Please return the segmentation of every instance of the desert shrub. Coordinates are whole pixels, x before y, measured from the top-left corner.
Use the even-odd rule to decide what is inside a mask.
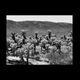
[[[57,52],[53,52],[55,53],[48,53],[46,56],[46,58],[48,58],[51,64],[52,63],[53,63],[60,59],[60,54]]]

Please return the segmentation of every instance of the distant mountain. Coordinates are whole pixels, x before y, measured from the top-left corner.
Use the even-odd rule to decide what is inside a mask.
[[[18,22],[10,20],[6,20],[7,34],[11,34],[9,33],[13,31],[16,32],[18,32],[19,33],[21,29],[25,29],[28,30],[29,33],[27,34],[32,34],[36,31],[39,31],[41,33],[46,33],[46,31],[50,29],[53,31],[51,32],[57,33],[61,33],[70,32],[72,29],[73,24],[67,23],[57,23],[46,21],[18,21]]]

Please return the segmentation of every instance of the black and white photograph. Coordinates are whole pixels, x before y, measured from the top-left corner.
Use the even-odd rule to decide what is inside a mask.
[[[6,65],[73,65],[73,15],[6,15]]]

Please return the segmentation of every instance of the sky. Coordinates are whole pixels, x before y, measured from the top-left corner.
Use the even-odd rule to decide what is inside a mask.
[[[71,15],[7,15],[6,18],[7,20],[20,21],[47,21],[56,22],[60,22],[73,23],[73,16]]]

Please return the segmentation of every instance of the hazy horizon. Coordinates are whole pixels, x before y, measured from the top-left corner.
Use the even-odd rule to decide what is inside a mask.
[[[64,16],[60,15],[7,15],[6,18],[7,20],[18,21],[43,21],[56,22],[56,23],[60,22],[63,23],[61,22],[66,23],[73,23],[73,16],[71,15],[62,15]]]

